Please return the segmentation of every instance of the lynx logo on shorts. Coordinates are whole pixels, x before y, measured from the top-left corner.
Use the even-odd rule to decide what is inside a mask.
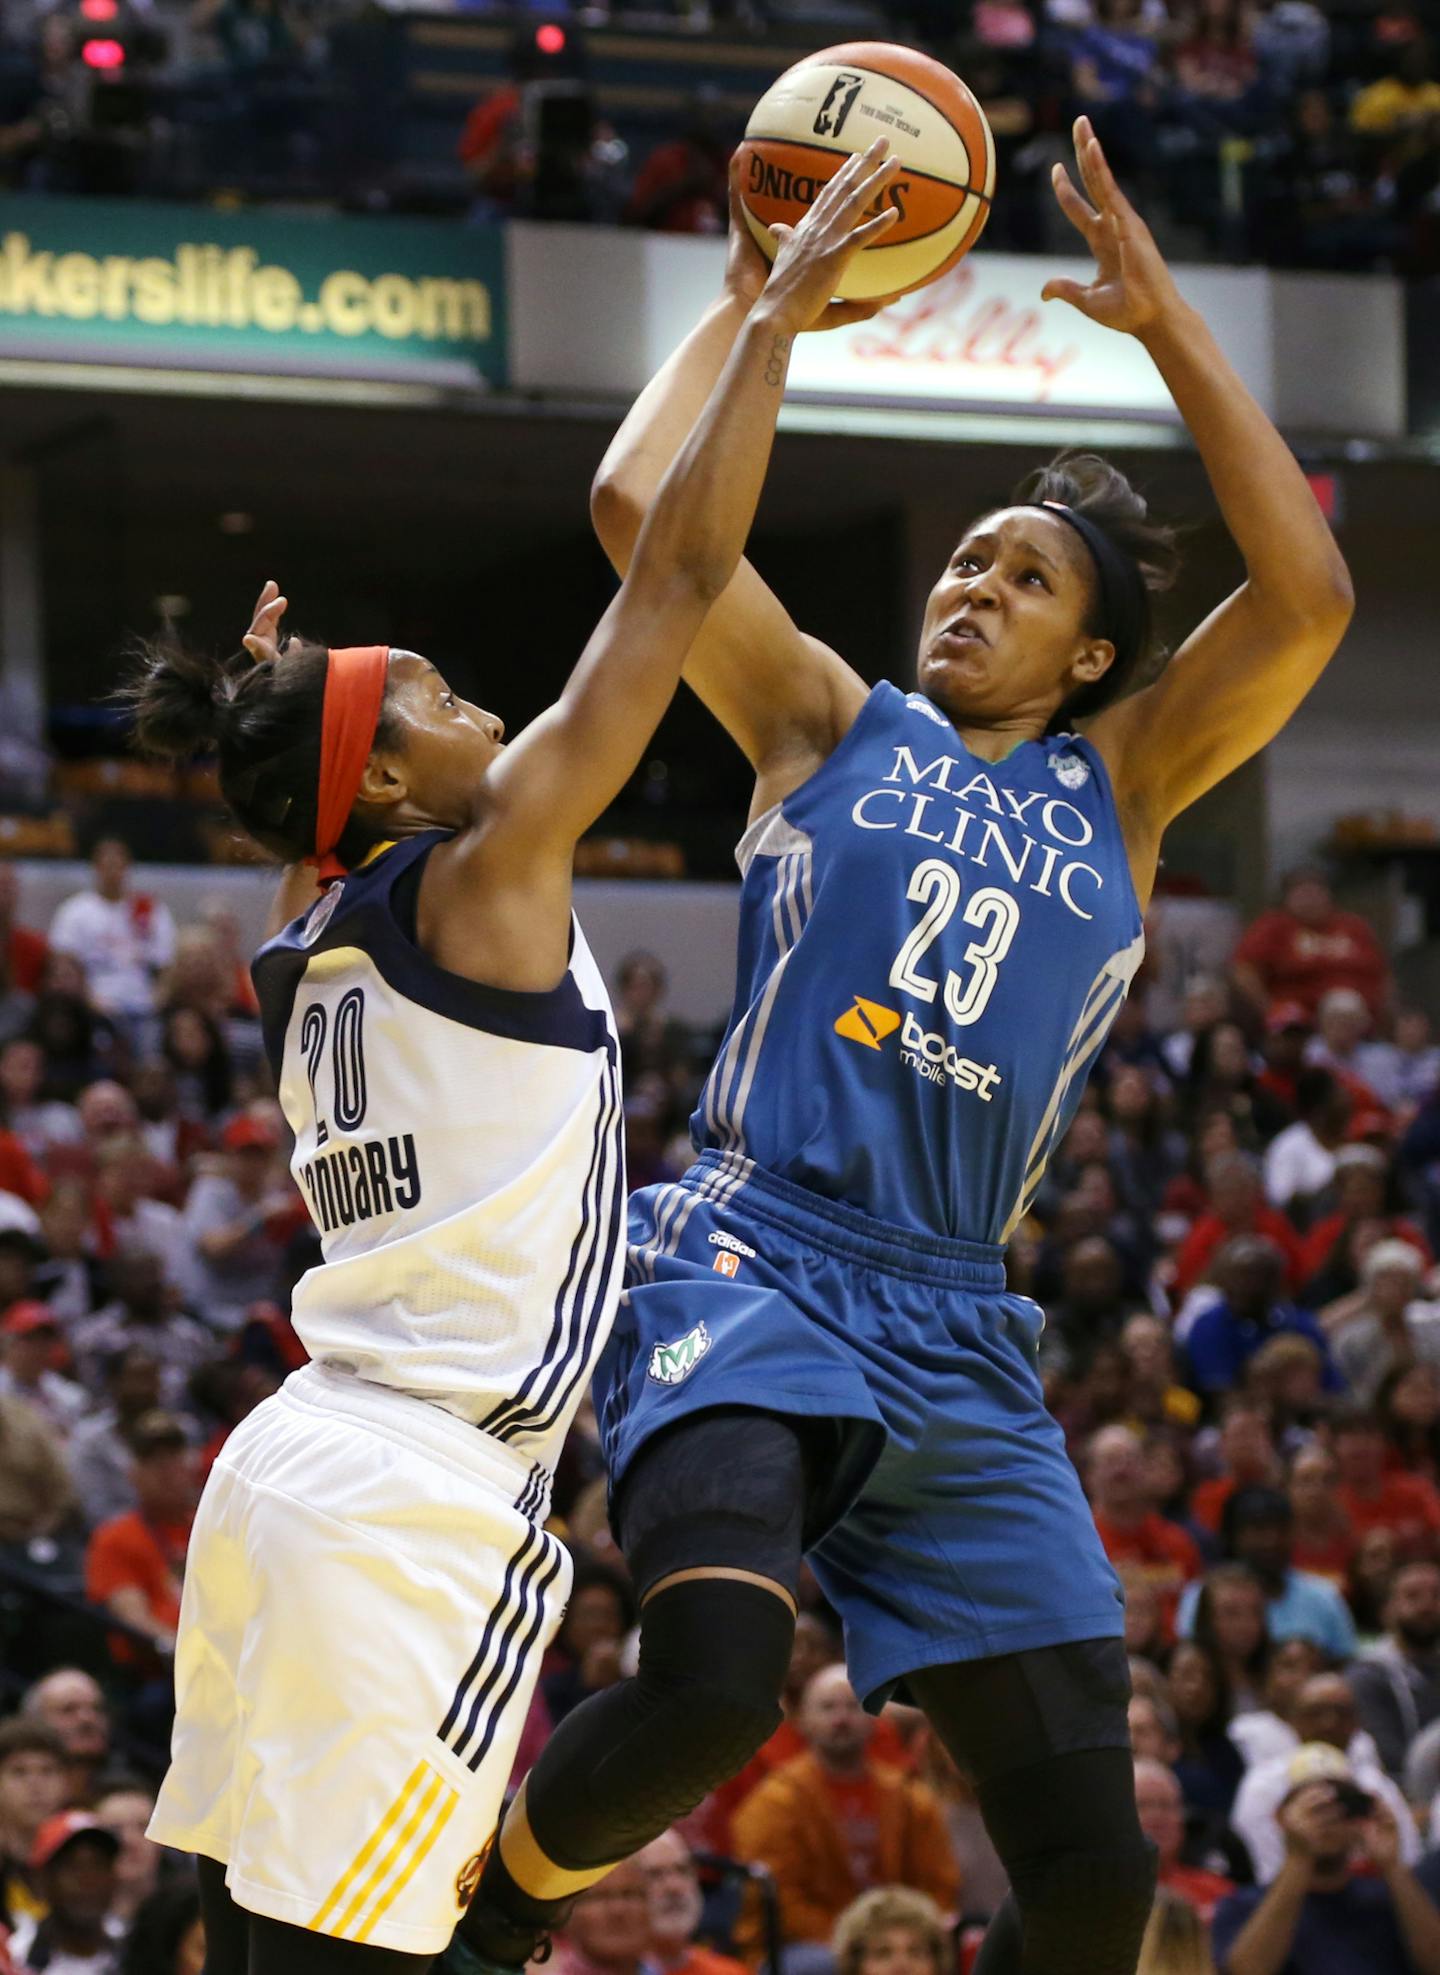
[[[659,1343],[653,1348],[648,1369],[650,1378],[663,1385],[676,1385],[683,1381],[694,1369],[711,1348],[712,1339],[706,1326],[702,1321],[681,1338],[671,1343]],[[724,1258],[717,1255],[717,1264]]]
[[[713,1266],[714,1271],[730,1278],[737,1276],[739,1271],[741,1258],[733,1252],[725,1251],[715,1255]]]
[[[855,995],[853,1007],[840,1016],[834,1024],[834,1029],[837,1034],[871,1049],[879,1050],[884,1039],[900,1026],[901,1018],[895,1011]]]

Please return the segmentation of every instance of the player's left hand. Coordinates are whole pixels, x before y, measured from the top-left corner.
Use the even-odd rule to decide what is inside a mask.
[[[1078,191],[1065,165],[1056,163],[1051,178],[1060,208],[1086,242],[1096,261],[1096,274],[1088,284],[1064,277],[1051,278],[1042,290],[1042,300],[1062,299],[1105,328],[1140,336],[1181,306],[1179,292],[1149,229],[1119,187],[1088,118],[1081,115],[1074,124],[1075,156],[1084,192]]]
[[[277,583],[272,578],[264,585],[255,605],[250,626],[242,638],[242,645],[256,663],[275,662],[281,655],[281,622],[289,601],[281,594]]]

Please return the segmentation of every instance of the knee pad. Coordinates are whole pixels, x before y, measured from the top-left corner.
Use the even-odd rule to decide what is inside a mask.
[[[1155,1849],[1144,1840],[1129,1839],[1109,1850],[1067,1852],[1025,1860],[1012,1875],[1012,1888],[1022,1922],[1023,1952],[1018,1968],[1029,1975],[1133,1975],[1156,1889]]]
[[[698,1578],[664,1588],[647,1603],[642,1614],[640,1657],[636,1676],[585,1704],[562,1723],[540,1759],[526,1795],[532,1831],[550,1858],[572,1869],[627,1856],[695,1807],[708,1792],[737,1772],[781,1724],[779,1698],[789,1663],[795,1620],[786,1602],[771,1591],[734,1579]],[[568,1788],[549,1787],[563,1777]]]

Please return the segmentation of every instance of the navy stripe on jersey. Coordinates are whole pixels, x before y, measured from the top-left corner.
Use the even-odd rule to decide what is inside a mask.
[[[516,1574],[535,1547],[543,1544],[542,1533],[532,1524],[527,1529],[521,1543],[508,1559],[500,1595],[489,1615],[478,1647],[460,1682],[444,1719],[436,1732],[439,1739],[447,1742],[474,1684],[484,1668],[496,1633],[512,1604]]]
[[[604,1297],[596,1298],[587,1314],[586,1299],[592,1284],[595,1261],[607,1220],[610,1231],[609,1256],[613,1255],[623,1208],[623,1144],[620,1134],[621,1103],[618,1072],[612,1060],[599,1078],[591,1160],[581,1198],[580,1214],[566,1269],[554,1303],[551,1327],[544,1352],[512,1397],[500,1403],[478,1424],[504,1441],[531,1428],[581,1346],[580,1367]],[[608,1266],[600,1280],[601,1290],[609,1280]],[[543,1379],[545,1389],[532,1398]]]
[[[544,1624],[546,1597],[561,1569],[562,1553],[553,1539],[548,1539],[551,1551],[549,1567],[534,1586],[534,1608],[524,1636],[511,1658],[508,1682],[491,1705],[482,1738],[467,1763],[471,1771],[477,1773],[488,1754],[497,1728],[507,1712],[522,1675],[534,1651]]]
[[[473,1693],[464,1722],[452,1735],[440,1737],[462,1760],[478,1731],[482,1733],[486,1748],[493,1733],[493,1716],[504,1704],[494,1698],[502,1680],[509,1676],[504,1692],[507,1698],[513,1691],[543,1619],[543,1590],[553,1582],[561,1564],[558,1546],[545,1532],[532,1528],[535,1548],[525,1563],[512,1597],[501,1601],[509,1607],[485,1676]],[[539,1612],[529,1619],[529,1607],[536,1580],[545,1571]],[[517,1649],[517,1639],[523,1624],[527,1625],[526,1642]],[[482,1730],[482,1715],[489,1704],[490,1713]]]
[[[621,1129],[622,1108],[619,1076],[611,1071],[611,1106],[605,1127],[605,1147],[592,1219],[590,1250],[574,1300],[569,1347],[552,1368],[544,1386],[525,1413],[499,1428],[498,1437],[508,1441],[523,1435],[548,1433],[567,1407],[576,1387],[590,1366],[598,1325],[609,1304],[605,1290],[611,1279],[617,1247],[622,1236],[626,1210],[623,1136]]]
[[[570,971],[554,989],[542,992],[508,990],[476,983],[438,966],[417,945],[414,932],[414,900],[427,855],[452,833],[430,830],[393,846],[371,864],[347,875],[337,892],[331,891],[260,950],[252,966],[266,1052],[278,1083],[283,1070],[283,1047],[297,992],[312,955],[350,946],[365,953],[383,979],[398,993],[422,1008],[468,1027],[514,1040],[593,1053],[609,1046],[605,1013],[587,1006]]]
[[[525,1485],[513,1506],[520,1513],[528,1517],[534,1514],[543,1499],[545,1484],[545,1470],[537,1460],[532,1465],[531,1471]]]

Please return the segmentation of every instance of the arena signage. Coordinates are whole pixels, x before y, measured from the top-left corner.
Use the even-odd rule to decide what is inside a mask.
[[[417,220],[302,219],[125,201],[8,197],[0,201],[0,356],[241,371],[504,385],[506,361],[502,240],[498,231]]]

